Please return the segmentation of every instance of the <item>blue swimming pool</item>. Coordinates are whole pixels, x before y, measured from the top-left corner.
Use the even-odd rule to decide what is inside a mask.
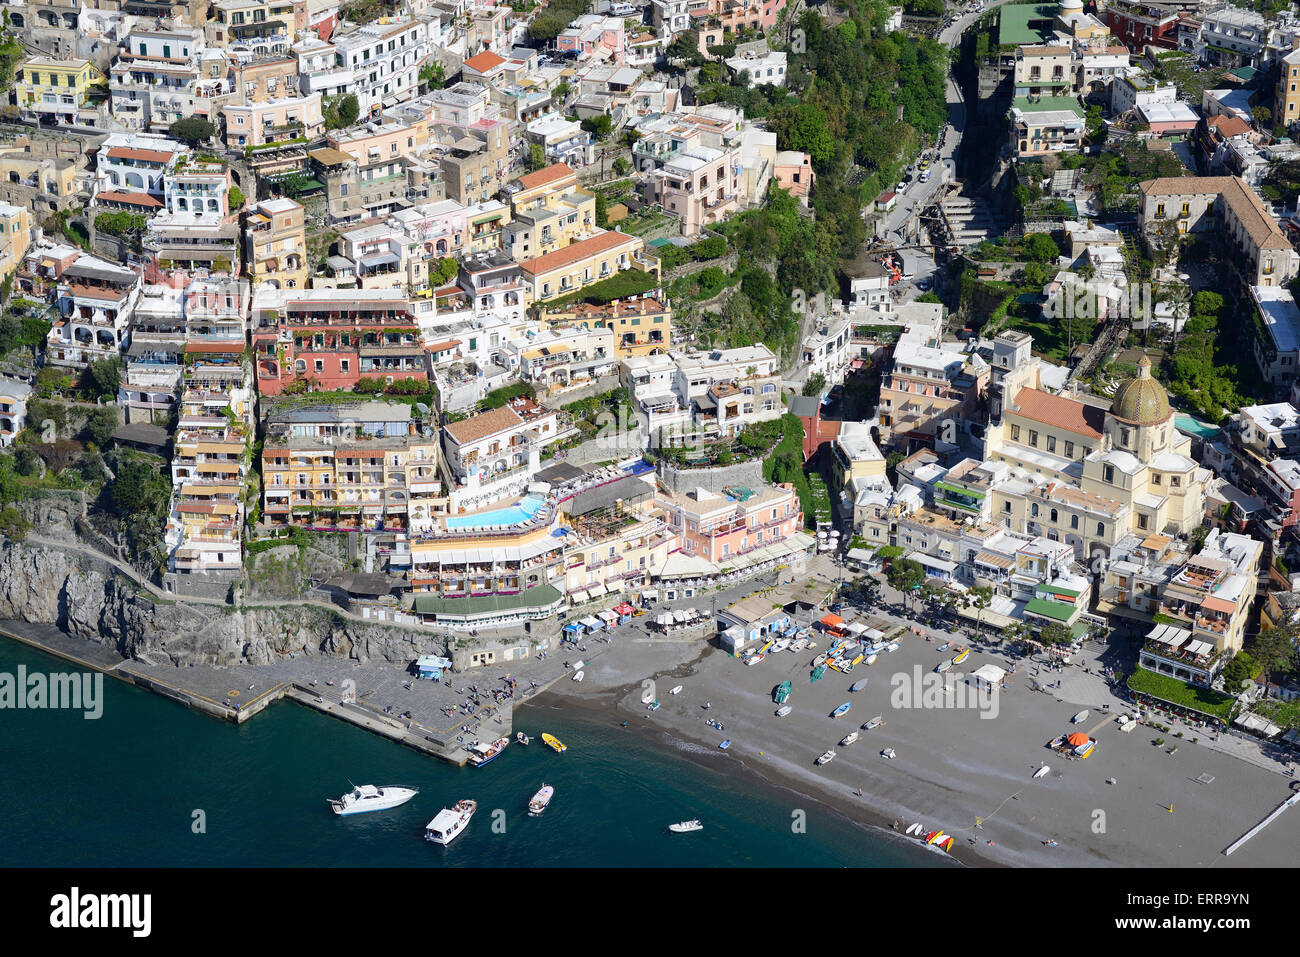
[[[527,496],[515,505],[505,508],[467,515],[448,517],[446,521],[448,529],[459,530],[489,528],[493,526],[510,527],[520,525],[536,516],[545,503],[545,499],[534,496]]]

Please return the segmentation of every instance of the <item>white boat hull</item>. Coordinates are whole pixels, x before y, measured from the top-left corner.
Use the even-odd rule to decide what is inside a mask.
[[[357,788],[337,800],[331,799],[329,802],[335,814],[342,816],[386,810],[400,806],[413,798],[419,792],[415,789],[396,787],[376,787],[366,785]]]

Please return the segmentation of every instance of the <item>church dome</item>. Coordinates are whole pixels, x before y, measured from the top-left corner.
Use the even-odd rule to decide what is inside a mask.
[[[1082,13],[1084,4],[1082,0],[1059,0],[1059,14]]]
[[[1110,412],[1116,419],[1135,425],[1153,425],[1166,421],[1171,413],[1167,392],[1151,375],[1151,362],[1145,354],[1139,361],[1137,377],[1126,382],[1115,393]]]

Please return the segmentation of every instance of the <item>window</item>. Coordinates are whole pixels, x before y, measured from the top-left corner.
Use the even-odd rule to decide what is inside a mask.
[[[1103,471],[1103,481],[1110,484],[1114,484],[1114,468],[1109,465],[1105,465]]]
[[[1079,519],[1077,515],[1072,515],[1070,525],[1071,529],[1077,530],[1079,527]]]
[[[1158,485],[1162,484],[1162,476],[1158,473],[1153,472],[1151,479],[1153,485]]]
[[[1038,433],[1034,430],[1030,430],[1029,435],[1029,444],[1036,449],[1038,445]]]
[[[1104,537],[1105,533],[1105,526],[1103,522],[1097,522],[1097,535],[1100,537]]]
[[[1065,445],[1065,457],[1073,459],[1074,455],[1074,442],[1066,440]]]
[[[1148,528],[1148,519],[1147,515],[1143,514],[1138,514],[1138,527],[1144,530]]]
[[[1035,518],[1039,517],[1039,506],[1035,503],[1031,505],[1031,516]]]
[[[1171,487],[1177,488],[1180,487],[1180,476],[1171,476],[1170,481]]]
[[[1011,425],[1011,439],[1015,442],[1019,442],[1020,438],[1020,427],[1017,425]]]
[[[1053,436],[1047,436],[1047,451],[1050,453],[1055,453],[1056,449],[1056,438]]]
[[[1056,508],[1052,508],[1050,512],[1050,519],[1053,524],[1058,524],[1058,511]]]

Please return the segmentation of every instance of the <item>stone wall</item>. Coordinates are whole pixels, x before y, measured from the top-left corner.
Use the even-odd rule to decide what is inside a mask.
[[[680,468],[665,461],[658,462],[658,477],[674,493],[683,493],[699,487],[719,495],[726,486],[745,486],[756,490],[765,484],[762,472],[762,459],[755,459],[746,462],[725,466],[686,468]]]

